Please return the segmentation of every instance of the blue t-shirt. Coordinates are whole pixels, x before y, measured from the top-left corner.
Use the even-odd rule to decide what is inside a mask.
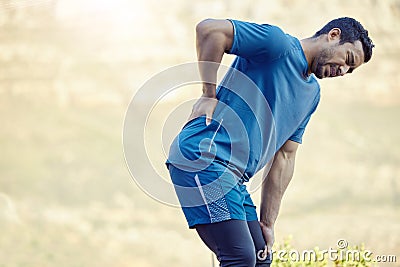
[[[266,164],[286,141],[290,140],[301,143],[304,130],[319,102],[320,96],[319,85],[314,75],[307,75],[308,65],[299,40],[285,33],[278,27],[266,24],[258,24],[234,20],[230,20],[234,27],[234,35],[232,47],[228,53],[237,55],[230,69],[217,89],[217,98],[219,102],[213,116],[212,124],[206,125],[204,115],[188,122],[172,143],[167,164],[173,164],[182,169],[190,171],[196,171],[204,169],[219,171],[230,170],[246,181],[250,178]]]

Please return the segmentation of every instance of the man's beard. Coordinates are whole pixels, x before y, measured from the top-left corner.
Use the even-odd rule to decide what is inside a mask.
[[[327,63],[326,62],[331,59],[332,59],[335,53],[335,52],[334,48],[327,48],[323,50],[322,50],[318,58],[316,59],[314,72],[313,72],[317,78],[321,79],[325,77],[324,72],[324,67]]]
[[[317,62],[316,70],[315,70],[314,74],[315,74],[317,78],[321,79],[324,78],[323,73],[324,75],[323,70],[323,65],[319,64],[319,62]]]

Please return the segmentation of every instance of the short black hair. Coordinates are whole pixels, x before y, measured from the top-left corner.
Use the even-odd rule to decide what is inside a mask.
[[[323,34],[327,34],[331,29],[335,28],[339,28],[341,31],[341,36],[339,44],[342,44],[348,42],[353,43],[358,40],[361,41],[364,53],[364,62],[368,62],[372,56],[372,48],[375,46],[372,41],[368,35],[368,31],[364,29],[360,22],[352,18],[348,17],[341,17],[343,18],[338,18],[331,21],[326,24],[322,29],[315,33],[313,37],[317,37]]]

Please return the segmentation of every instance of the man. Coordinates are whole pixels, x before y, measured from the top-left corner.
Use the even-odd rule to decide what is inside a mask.
[[[269,266],[271,259],[271,249],[274,242],[274,227],[283,195],[293,175],[295,156],[306,126],[320,99],[319,85],[316,78],[336,77],[350,73],[371,58],[373,45],[368,33],[358,21],[348,17],[332,20],[312,37],[300,40],[285,33],[276,26],[231,20],[206,19],[197,25],[197,49],[200,73],[203,81],[203,94],[193,107],[189,120],[172,144],[167,164],[177,194],[190,228],[195,228],[201,239],[216,255],[222,266]],[[262,189],[259,221],[252,201],[244,183],[268,163],[271,168],[266,168]],[[221,84],[216,88],[217,69],[225,52],[238,55]]]

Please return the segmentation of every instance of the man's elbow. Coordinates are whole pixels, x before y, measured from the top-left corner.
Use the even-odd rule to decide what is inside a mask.
[[[215,28],[215,19],[204,19],[196,25],[196,34],[197,38],[203,39],[204,38],[211,34]]]

